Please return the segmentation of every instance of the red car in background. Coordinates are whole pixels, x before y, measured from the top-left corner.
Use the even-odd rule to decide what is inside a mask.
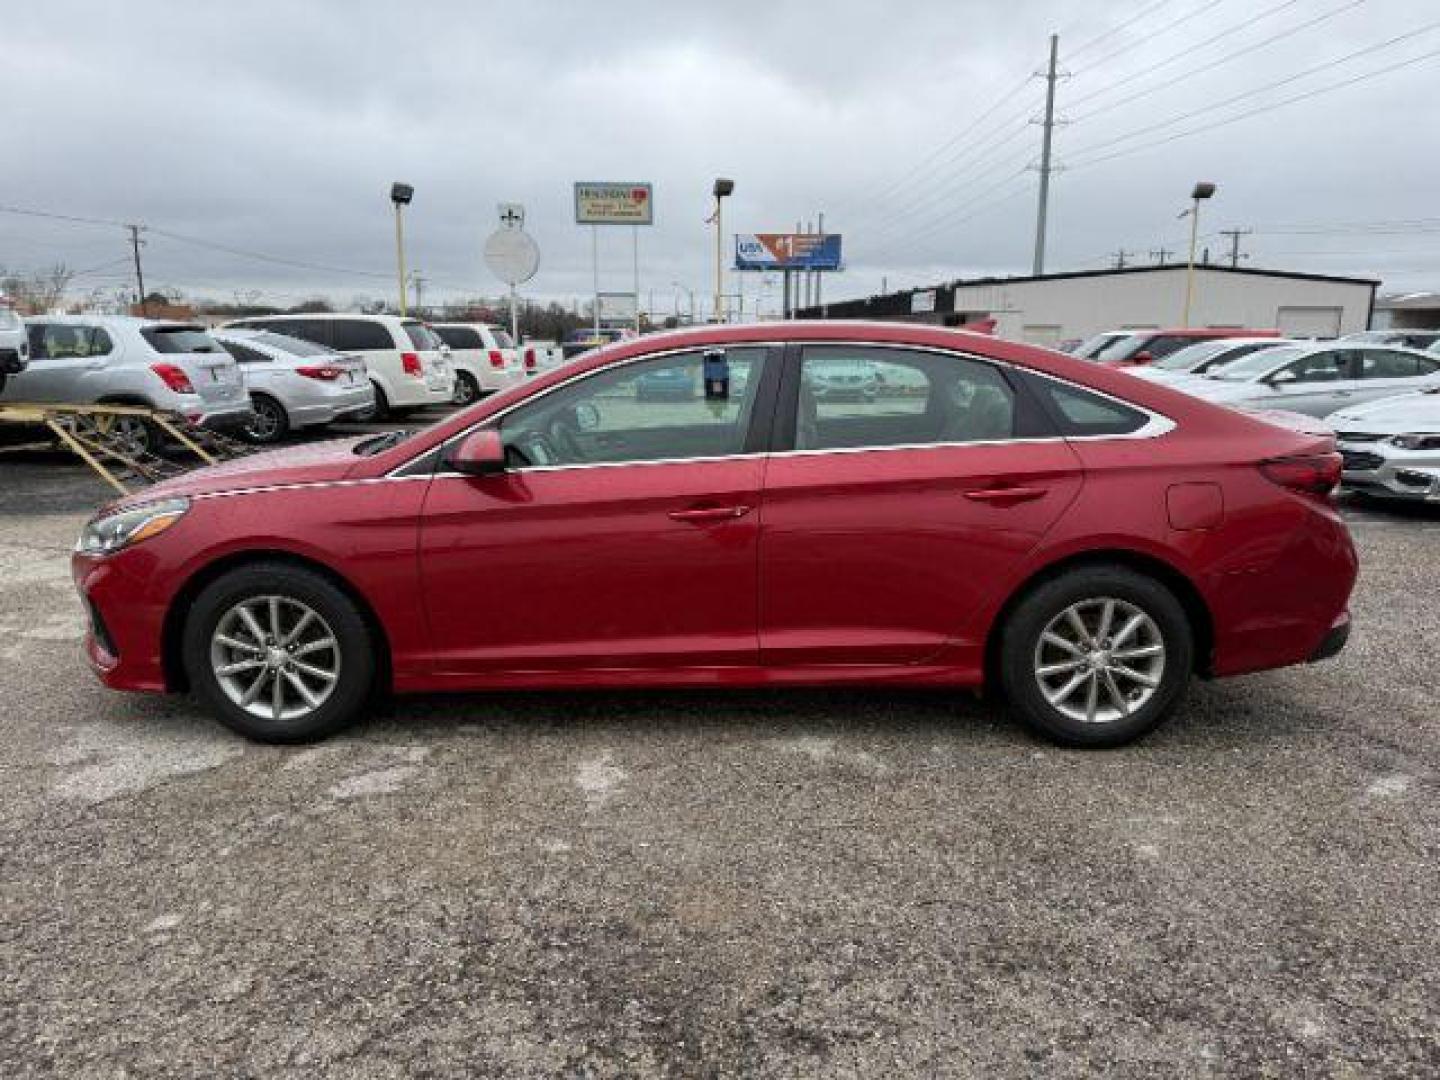
[[[860,684],[999,687],[1020,719],[1053,740],[1076,746],[1115,746],[1149,731],[1175,707],[1192,675],[1225,676],[1325,658],[1344,646],[1357,556],[1331,500],[1341,465],[1328,436],[1298,433],[1081,360],[987,336],[911,324],[809,322],[700,328],[620,343],[481,402],[426,430],[325,442],[250,457],[178,477],[111,505],[84,528],[73,572],[91,617],[87,654],[105,684],[127,690],[195,692],[223,723],[259,741],[315,740],[361,717],[373,693],[505,688]],[[811,386],[857,376],[873,378],[877,392],[819,401]],[[641,400],[640,386],[659,377],[690,382],[694,393]]]
[[[1176,329],[1135,331],[1110,343],[1095,355],[1094,361],[1105,366],[1122,367],[1149,364],[1198,341],[1238,337],[1280,337],[1279,331],[1271,329],[1215,328],[1186,328]]]

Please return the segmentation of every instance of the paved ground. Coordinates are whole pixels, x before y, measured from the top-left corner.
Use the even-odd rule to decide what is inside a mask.
[[[1440,1069],[1440,715],[1439,516],[1354,513],[1364,564],[1352,647],[1335,663],[1196,687],[1180,719],[1137,748],[1102,754],[1065,753],[1035,742],[990,708],[950,694],[855,693],[526,695],[416,701],[344,738],[310,750],[252,747],[219,730],[186,701],[119,697],[96,686],[77,653],[82,620],[67,579],[66,554],[87,508],[103,493],[56,461],[0,462],[0,1075],[21,1076],[1086,1075],[1434,1076]]]

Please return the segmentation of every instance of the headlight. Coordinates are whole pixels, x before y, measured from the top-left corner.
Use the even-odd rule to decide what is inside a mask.
[[[175,498],[142,505],[94,519],[83,528],[76,550],[89,555],[106,555],[164,532],[180,520],[189,509],[190,501],[184,498]]]
[[[1440,449],[1440,434],[1407,433],[1391,437],[1388,441],[1397,447],[1410,451]]]

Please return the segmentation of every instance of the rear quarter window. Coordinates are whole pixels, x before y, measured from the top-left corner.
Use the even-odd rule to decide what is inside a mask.
[[[1140,430],[1149,422],[1149,414],[1087,390],[1041,377],[1032,377],[1029,381],[1061,434],[1074,437],[1124,436]]]
[[[484,348],[484,344],[478,331],[469,327],[434,327],[433,331],[442,341],[453,349],[465,349],[476,350]]]
[[[414,348],[427,351],[440,348],[442,342],[430,328],[419,322],[407,322],[402,325],[404,331]]]

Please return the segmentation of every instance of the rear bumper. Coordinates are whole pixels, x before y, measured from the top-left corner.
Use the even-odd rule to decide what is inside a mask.
[[[368,384],[328,396],[324,401],[308,403],[288,409],[292,427],[304,427],[327,424],[346,416],[365,411],[374,405],[374,390]]]

